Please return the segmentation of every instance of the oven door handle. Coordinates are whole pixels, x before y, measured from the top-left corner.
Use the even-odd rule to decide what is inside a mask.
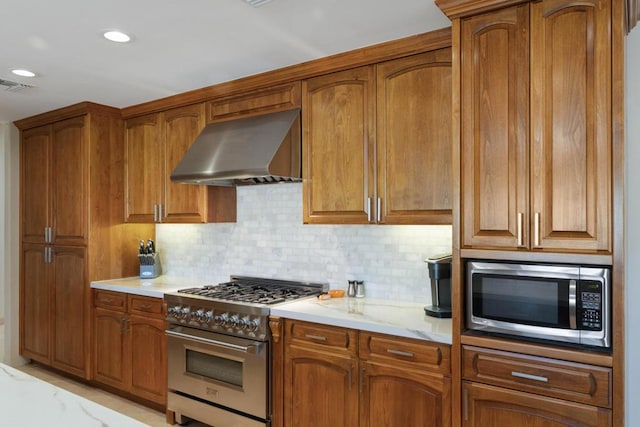
[[[576,329],[576,325],[577,321],[576,316],[577,312],[576,308],[577,304],[577,285],[576,280],[569,280],[569,294],[568,299],[569,299],[568,303],[569,307],[569,323],[570,329]]]
[[[241,351],[245,353],[252,353],[254,354],[258,352],[262,346],[262,343],[252,344],[247,346],[243,346],[224,342],[216,340],[205,338],[199,337],[195,337],[192,335],[182,333],[169,330],[166,331],[167,336],[172,336],[190,341],[209,344],[221,347],[232,350]]]

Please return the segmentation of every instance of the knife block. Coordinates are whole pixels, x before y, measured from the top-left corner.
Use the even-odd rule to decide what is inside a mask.
[[[154,278],[160,276],[162,273],[160,258],[157,252],[153,254],[143,254],[139,255],[140,263],[140,278]]]

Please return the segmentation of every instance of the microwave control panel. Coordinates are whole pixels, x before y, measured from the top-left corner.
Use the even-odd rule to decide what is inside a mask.
[[[600,282],[594,281],[581,281],[579,285],[578,306],[578,329],[583,330],[589,330],[598,331],[602,329],[602,286]]]

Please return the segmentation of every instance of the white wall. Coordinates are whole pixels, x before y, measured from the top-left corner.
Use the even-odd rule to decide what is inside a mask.
[[[626,211],[625,233],[626,245],[626,289],[627,293],[626,302],[626,395],[627,399],[626,412],[626,426],[640,426],[640,406],[637,399],[640,394],[640,362],[640,331],[638,327],[640,323],[640,311],[637,307],[637,303],[640,299],[640,191],[638,187],[640,183],[640,35],[640,28],[636,27],[627,37],[626,56],[626,88],[625,92],[626,112],[626,187],[625,195]]]
[[[162,225],[156,226],[156,236],[165,274],[201,278],[208,284],[228,280],[230,274],[235,274],[329,282],[332,288],[345,288],[349,279],[364,279],[367,296],[430,303],[427,267],[423,260],[428,256],[451,251],[451,226],[329,225],[302,225],[302,184],[289,183],[242,187],[238,187],[238,221],[233,224]]]
[[[19,323],[18,315],[19,309],[19,241],[18,232],[19,224],[18,220],[19,210],[19,137],[17,129],[11,124],[5,123],[0,123],[0,307],[0,311],[4,316],[5,321],[4,330],[4,362],[13,365],[22,364],[24,360],[18,355]]]

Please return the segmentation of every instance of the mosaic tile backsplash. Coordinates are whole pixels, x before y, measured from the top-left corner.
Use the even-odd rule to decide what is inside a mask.
[[[364,280],[366,296],[404,301],[431,302],[427,266],[423,261],[429,256],[451,251],[452,235],[451,226],[323,225],[304,225],[302,221],[302,183],[288,183],[238,187],[238,205],[237,224],[190,224],[186,225],[162,224],[156,227],[157,249],[160,253],[164,275],[201,278],[204,285],[228,280],[231,274],[285,279],[328,282],[332,288],[345,289],[349,279]]]

